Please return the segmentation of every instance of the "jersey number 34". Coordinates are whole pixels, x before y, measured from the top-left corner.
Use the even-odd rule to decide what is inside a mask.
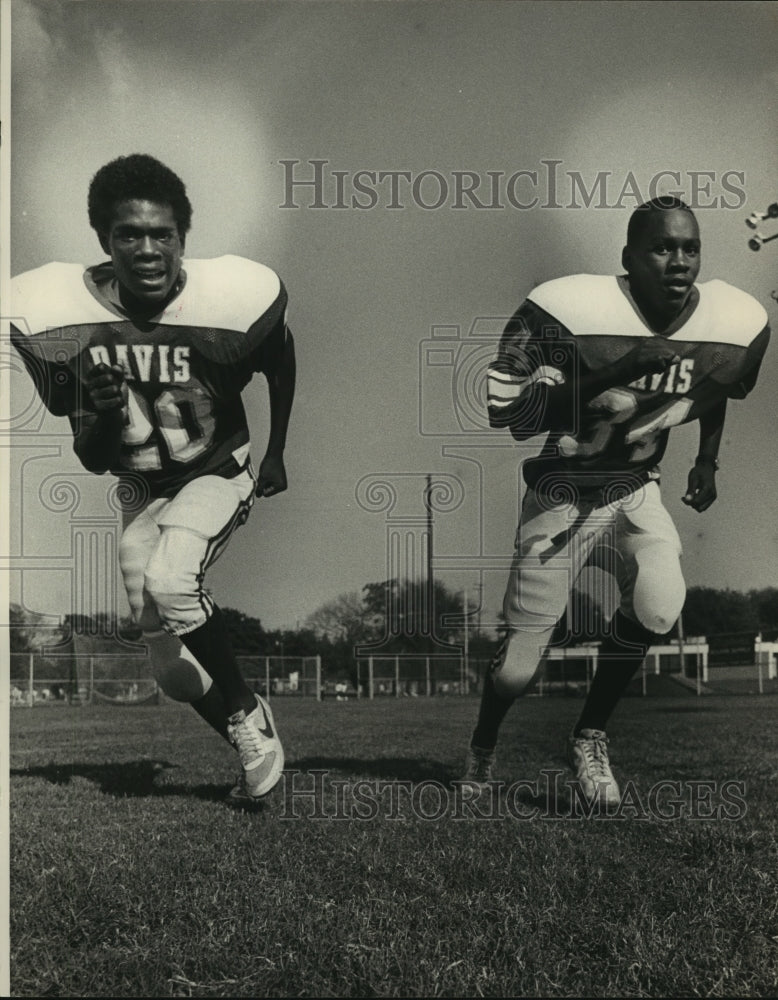
[[[631,446],[628,461],[636,463],[648,461],[656,453],[660,435],[667,428],[684,422],[692,406],[692,400],[685,397],[672,399],[637,420],[638,402],[635,392],[618,387],[607,390],[591,401],[589,408],[594,418],[587,429],[586,435],[579,436],[565,435],[559,439],[559,451],[564,457],[591,458],[606,453],[618,426],[624,430],[624,444]]]

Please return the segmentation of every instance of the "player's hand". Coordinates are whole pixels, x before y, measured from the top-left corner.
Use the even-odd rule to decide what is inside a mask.
[[[623,361],[629,372],[635,379],[646,374],[663,372],[673,365],[681,361],[676,346],[665,338],[659,337],[642,338],[640,343],[627,354]]]
[[[104,363],[100,363],[91,369],[86,375],[85,384],[89,397],[94,408],[99,413],[122,410],[127,401],[128,391],[122,367],[115,365],[110,367]]]
[[[699,512],[707,510],[717,498],[717,492],[715,482],[715,467],[710,463],[699,463],[694,466],[689,473],[686,493],[682,498],[682,502]]]
[[[270,497],[287,489],[287,480],[283,460],[280,455],[265,455],[259,468],[256,496],[261,497]]]

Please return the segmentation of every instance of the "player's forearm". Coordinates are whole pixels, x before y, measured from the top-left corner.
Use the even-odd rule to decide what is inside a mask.
[[[82,464],[89,472],[100,474],[118,466],[122,440],[123,416],[121,411],[113,411],[97,415],[89,422],[82,422],[74,431],[74,451]]]
[[[284,451],[295,391],[296,377],[296,363],[293,337],[288,333],[281,360],[273,372],[267,374],[270,405],[270,428],[267,449],[267,454],[281,455]]]
[[[490,422],[491,427],[509,427],[516,440],[525,440],[532,436],[550,431],[556,433],[574,433],[580,425],[587,403],[611,387],[627,384],[638,376],[625,357],[604,369],[583,374],[574,381],[562,381],[562,374],[558,373],[560,381],[556,384],[549,384],[546,380],[538,381],[521,391],[518,398],[512,404],[489,408]]]
[[[628,385],[643,373],[634,369],[625,358],[604,368],[583,374],[573,382],[567,382],[554,386],[546,387],[549,430],[564,431],[575,431],[579,426],[586,406],[600,394],[611,388]]]
[[[699,438],[698,461],[708,461],[715,464],[718,454],[723,432],[726,416],[727,399],[726,398],[699,417]]]
[[[585,405],[606,389],[621,383],[617,378],[605,380],[585,377],[575,384],[563,384],[552,386],[544,384],[536,384],[523,392],[516,402],[499,410],[490,410],[490,426],[495,427],[508,427],[516,440],[525,440],[535,435],[548,432],[561,433],[574,433],[580,425]]]
[[[519,399],[508,405],[498,407],[490,405],[488,409],[490,428],[508,428],[516,440],[522,441],[549,431],[547,386],[536,385],[523,391]]]

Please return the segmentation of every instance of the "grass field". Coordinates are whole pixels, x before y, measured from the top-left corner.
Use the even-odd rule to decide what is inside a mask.
[[[222,802],[234,772],[234,754],[185,706],[14,709],[11,720],[11,989],[14,996],[144,997],[205,996],[774,996],[778,990],[778,867],[776,860],[778,763],[775,697],[689,696],[626,699],[610,724],[612,764],[624,788],[632,778],[631,805],[617,818],[577,818],[562,780],[564,739],[582,703],[574,698],[527,699],[508,715],[501,741],[497,777],[506,783],[502,795],[472,806],[453,793],[478,703],[469,698],[334,702],[275,700],[276,720],[285,743],[289,773],[263,809],[251,814],[228,809]],[[319,787],[321,796],[292,794]],[[538,784],[511,787],[518,777]]]

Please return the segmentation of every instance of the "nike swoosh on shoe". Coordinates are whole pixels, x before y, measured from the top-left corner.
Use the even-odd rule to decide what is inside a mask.
[[[264,728],[257,723],[257,728],[262,735],[266,738],[271,739],[275,736],[273,729],[265,709],[264,703],[258,700],[258,708],[261,708],[265,724]]]

